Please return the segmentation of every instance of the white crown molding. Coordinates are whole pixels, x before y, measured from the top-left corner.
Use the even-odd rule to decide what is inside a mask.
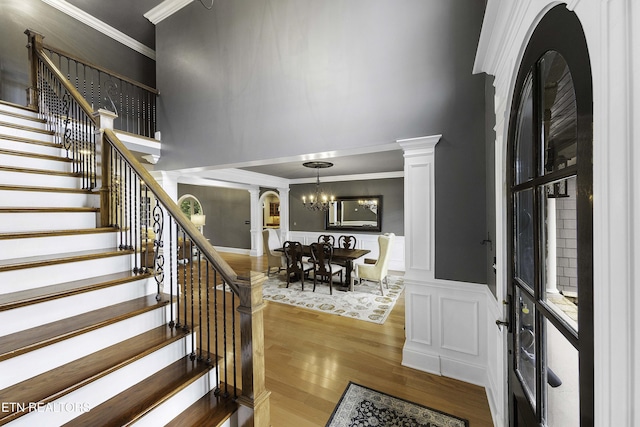
[[[147,12],[143,16],[155,25],[162,21],[184,7],[192,2],[194,0],[165,0],[157,6]]]
[[[129,36],[123,33],[80,9],[63,0],[41,0],[45,3],[55,8],[73,18],[81,22],[143,55],[155,61],[156,57],[155,51]]]

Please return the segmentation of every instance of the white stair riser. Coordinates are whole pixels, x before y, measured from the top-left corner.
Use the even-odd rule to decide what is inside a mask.
[[[17,167],[42,170],[44,171],[67,172],[72,172],[72,165],[70,162],[45,159],[34,157],[6,154],[0,153],[0,165],[4,166]],[[45,178],[42,182],[46,182]]]
[[[139,315],[50,345],[0,362],[0,389],[36,376],[90,354],[108,347],[157,327],[168,324],[168,312],[165,306]]]
[[[89,292],[85,292],[71,296],[0,312],[0,337],[32,328],[40,325],[54,322],[63,319],[137,298],[157,293],[157,287],[154,279],[142,279],[137,281],[104,288]],[[20,319],[19,323],[16,319]]]
[[[0,134],[0,148],[26,152],[37,154],[49,155],[58,156],[64,156],[65,151],[59,147],[54,147],[47,145],[42,145],[16,141],[7,139],[3,139]]]
[[[13,136],[30,139],[47,142],[53,142],[53,135],[43,133],[29,130],[10,127],[0,125],[0,134]]]
[[[15,171],[8,171],[0,170],[0,181],[3,185],[26,186],[41,186],[45,184],[49,187],[69,189],[80,189],[82,185],[82,180],[74,176],[66,175],[53,175],[32,173]]]
[[[116,248],[118,244],[118,235],[114,232],[106,232],[102,233],[76,234],[57,236],[51,236],[27,238],[9,239],[4,239],[0,240],[0,260],[5,259],[16,259],[25,257],[46,255],[89,250]]]
[[[3,117],[2,112],[7,112],[16,114],[20,114],[25,116],[29,116],[34,118],[38,118],[38,114],[34,111],[30,111],[25,109],[12,106],[4,103],[0,103],[0,116]]]
[[[42,129],[42,130],[46,129],[46,124],[36,119],[32,120],[27,118],[20,117],[16,117],[11,115],[6,115],[0,114],[0,121],[3,122],[10,123],[22,126],[25,126],[33,128]],[[23,113],[17,113],[23,115]]]
[[[127,255],[122,255],[84,261],[66,263],[14,270],[0,272],[0,294],[14,292],[56,284],[99,276],[122,271],[128,271],[132,270],[131,256]]]
[[[31,212],[27,213],[0,213],[0,233],[60,230],[70,230],[82,228],[91,228],[96,227],[98,218],[96,212]]]
[[[66,404],[70,408],[79,407],[80,411],[39,412],[33,412],[19,418],[11,424],[12,427],[53,426],[63,424],[83,414],[82,408],[91,409],[120,393],[184,356],[189,350],[189,338],[184,338],[120,369],[79,389],[60,398],[55,401],[58,406],[64,408]],[[165,422],[156,425],[164,425]]]
[[[154,427],[166,424],[168,420],[171,420],[177,416],[186,409],[210,391],[215,388],[217,384],[216,371],[213,369],[207,373],[172,397],[155,408],[135,423],[136,427]]]
[[[100,201],[99,194],[86,192],[76,193],[37,191],[24,191],[4,190],[0,189],[0,207],[12,207],[16,206],[25,207],[34,207],[55,208],[98,207]]]

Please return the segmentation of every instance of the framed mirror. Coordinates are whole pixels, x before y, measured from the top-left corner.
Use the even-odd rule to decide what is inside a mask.
[[[382,196],[370,196],[362,197],[355,196],[351,197],[337,197],[330,207],[325,216],[325,230],[343,230],[380,232],[382,223],[381,219],[382,209]]]

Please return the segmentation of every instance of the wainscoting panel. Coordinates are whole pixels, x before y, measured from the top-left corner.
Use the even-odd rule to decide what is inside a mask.
[[[488,356],[487,339],[487,294],[491,294],[486,285],[440,280],[426,280],[422,282],[405,277],[406,325],[406,340],[403,352],[403,365],[475,384],[484,387],[487,382],[487,360]]]
[[[431,307],[431,295],[422,295],[414,293],[410,301],[406,301],[407,310],[414,314],[407,320],[411,322],[411,326],[407,328],[407,334],[410,334],[410,340],[416,343],[420,343],[428,346],[432,346],[432,331],[431,310],[424,310],[424,307]]]
[[[478,316],[479,310],[478,305],[478,301],[468,301],[446,297],[440,299],[440,322],[442,342],[441,343],[441,348],[475,356],[479,355],[479,326]]]

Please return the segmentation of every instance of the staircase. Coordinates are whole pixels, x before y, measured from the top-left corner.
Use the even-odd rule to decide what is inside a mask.
[[[213,393],[219,382],[216,365],[191,357],[197,326],[189,330],[169,327],[170,311],[176,308],[176,298],[160,293],[152,271],[134,273],[135,250],[120,248],[119,234],[115,228],[99,227],[100,199],[98,192],[83,190],[80,178],[75,174],[61,147],[53,142],[53,135],[34,111],[0,102],[0,425],[23,426],[118,426],[130,424],[156,426],[237,426],[237,403],[230,398],[222,398]]]

